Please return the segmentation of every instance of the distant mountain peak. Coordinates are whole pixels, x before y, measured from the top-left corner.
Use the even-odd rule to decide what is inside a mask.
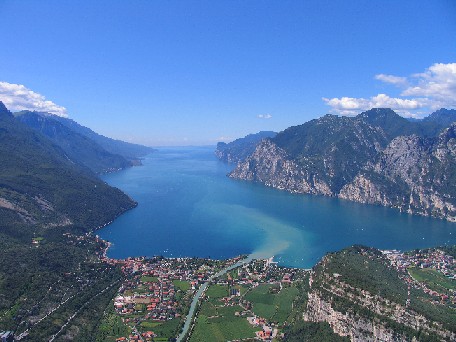
[[[328,113],[318,119],[336,119],[340,117],[336,114],[334,114]]]
[[[12,116],[11,112],[8,110],[2,101],[0,101],[0,115],[3,115]]]
[[[56,117],[57,115],[47,112],[33,111],[27,110],[23,110],[21,111],[15,112],[12,114],[16,117],[22,116],[23,115],[32,114],[44,117]]]
[[[320,194],[339,197],[363,203],[372,203],[399,208],[406,212],[439,217],[456,222],[455,197],[456,161],[456,111],[441,110],[430,116],[432,120],[412,122],[401,116],[389,108],[373,108],[354,117],[327,115],[307,122],[301,125],[289,127],[273,138],[257,145],[255,151],[243,159],[229,175],[233,178],[258,182],[264,185],[299,193]],[[455,113],[455,119],[447,123],[452,118],[451,113]]]
[[[240,138],[228,143],[221,142],[217,143],[217,147],[215,153],[218,158],[222,161],[232,163],[236,163],[244,159],[249,155],[254,152],[255,148],[259,142],[263,139],[275,137],[277,133],[272,131],[261,131],[255,134],[249,134],[243,138]]]
[[[359,114],[358,117],[366,118],[370,118],[377,117],[375,118],[384,117],[382,118],[391,117],[396,117],[403,118],[395,112],[395,111],[390,108],[373,108],[371,109],[366,111]]]
[[[452,113],[456,112],[456,109],[451,109],[443,108],[443,107],[433,113],[431,115],[435,113]]]
[[[448,125],[456,121],[456,109],[450,109],[442,108],[432,113],[428,116],[423,119],[424,122],[439,122],[443,124],[444,125]]]

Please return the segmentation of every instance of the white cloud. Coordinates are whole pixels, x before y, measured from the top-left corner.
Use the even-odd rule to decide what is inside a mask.
[[[432,108],[447,107],[456,107],[456,63],[442,64],[444,63],[436,63],[430,67],[423,73],[412,75],[413,84],[405,89],[401,94],[403,96],[420,96],[427,97],[433,100],[431,104]]]
[[[399,97],[391,97],[386,94],[380,94],[367,98],[342,97],[340,98],[323,98],[324,102],[331,107],[330,111],[344,115],[355,115],[362,111],[372,108],[387,107],[392,109],[405,116],[418,117],[426,112],[428,113],[441,107],[450,108],[456,108],[456,63],[437,63],[427,68],[424,72],[405,77],[383,74],[376,75],[375,79],[394,85],[402,89]]]
[[[268,119],[272,118],[272,115],[268,114],[259,114],[257,117],[261,119]]]
[[[347,97],[327,99],[329,98],[323,98],[324,101],[336,112],[343,115],[354,115],[358,114],[362,111],[374,108],[390,108],[406,116],[413,116],[412,110],[423,108],[426,104],[418,99],[412,99],[392,98],[385,94],[379,94],[370,98],[353,98]]]
[[[224,142],[233,140],[233,138],[228,136],[221,136],[217,138],[216,141],[219,142]]]
[[[405,77],[401,77],[392,75],[382,74],[377,74],[379,75],[375,75],[375,79],[388,83],[396,85],[403,85],[407,83],[407,78]]]
[[[9,110],[14,111],[26,110],[46,112],[63,117],[68,117],[66,108],[58,105],[51,101],[46,99],[43,95],[37,93],[27,88],[23,85],[4,82],[0,82],[0,101],[2,101]]]

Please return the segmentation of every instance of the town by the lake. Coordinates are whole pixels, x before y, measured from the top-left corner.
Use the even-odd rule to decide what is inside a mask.
[[[242,256],[224,260],[216,260],[200,258],[187,258],[141,257],[122,259],[113,259],[106,255],[111,243],[101,240],[97,235],[96,240],[105,246],[99,253],[100,262],[120,266],[125,277],[102,323],[106,332],[104,339],[110,341],[204,341],[218,333],[227,336],[235,336],[235,341],[279,341],[283,338],[288,319],[292,316],[294,303],[299,300],[299,289],[307,285],[310,269],[279,267],[273,258],[257,260]],[[397,270],[403,279],[409,286],[424,289],[435,301],[456,308],[456,259],[437,248],[404,252],[396,250],[382,250],[392,268]],[[197,295],[196,309],[189,314],[191,304]],[[81,236],[76,239],[91,239],[91,236]],[[188,326],[182,330],[187,320]],[[197,291],[204,286],[204,291]]]

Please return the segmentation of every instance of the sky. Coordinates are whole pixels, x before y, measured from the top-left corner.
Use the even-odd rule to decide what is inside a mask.
[[[2,34],[0,53],[0,99],[12,112],[24,109],[46,111],[70,118],[106,136],[153,146],[192,145],[211,145],[219,141],[228,141],[263,130],[280,131],[326,114],[354,115],[372,107],[391,107],[404,116],[420,118],[441,107],[456,108],[456,2],[451,0],[375,1],[190,1],[137,1],[0,0],[0,30]]]

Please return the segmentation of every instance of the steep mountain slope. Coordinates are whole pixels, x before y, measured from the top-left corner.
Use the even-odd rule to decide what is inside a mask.
[[[442,108],[423,119],[423,122],[435,123],[439,125],[441,127],[445,127],[456,121],[456,109],[450,109],[450,110],[443,108]]]
[[[357,118],[361,119],[372,126],[381,127],[387,136],[389,140],[402,135],[410,135],[414,134],[425,137],[432,137],[436,135],[444,128],[448,127],[450,123],[456,120],[451,121],[450,116],[445,115],[437,115],[436,112],[421,120],[409,120],[400,116],[392,110],[388,108],[374,108],[358,115]],[[432,119],[428,119],[433,116],[435,117]]]
[[[344,186],[339,195],[342,198],[365,203],[378,204],[395,207],[407,212],[444,218],[456,222],[456,122],[440,134],[438,138],[428,139],[416,136],[402,136],[394,139],[380,155],[375,162],[364,167],[352,182]]]
[[[119,190],[111,187],[97,178],[88,170],[83,168],[70,159],[63,151],[44,136],[16,120],[10,112],[0,103],[0,168],[0,210],[5,216],[13,218],[19,222],[38,223],[50,225],[67,225],[71,223],[85,226],[87,230],[93,229],[107,222],[135,205],[133,201]]]
[[[454,220],[455,212],[455,183],[447,180],[453,180],[456,162],[452,156],[452,129],[447,130],[437,139],[433,133],[447,122],[436,115],[435,119],[428,122],[412,122],[401,117],[390,109],[373,109],[362,113],[355,117],[342,117],[327,115],[299,126],[290,127],[273,138],[264,140],[257,146],[254,152],[238,165],[228,176],[234,178],[258,182],[269,186],[294,192],[336,196],[365,203],[375,203],[399,208],[408,212],[439,217]],[[391,156],[385,167],[389,170],[378,171],[381,165],[373,166],[384,151]],[[406,169],[409,175],[406,182],[398,175],[394,174],[393,168],[398,168],[403,177]],[[399,160],[409,166],[408,170]]]
[[[277,133],[270,131],[261,131],[255,134],[250,134],[242,138],[237,139],[229,143],[219,142],[216,149],[215,153],[217,157],[221,160],[225,162],[232,163],[236,163],[244,159],[254,152],[256,146],[262,139],[269,138],[273,138]]]
[[[327,115],[317,120],[313,120],[303,125],[289,128],[272,140],[297,162],[299,166],[312,173],[314,177],[326,182],[333,193],[338,192],[341,187],[355,176],[361,165],[376,155],[386,146],[388,139],[384,131],[376,126],[371,125],[361,118],[338,117],[333,115]]]
[[[103,148],[97,143],[87,137],[75,132],[55,119],[57,117],[46,113],[23,111],[14,114],[17,119],[23,123],[48,137],[54,143],[62,149],[70,159],[85,166],[96,173],[102,173],[122,169],[131,166],[131,162],[121,156],[110,153]]]
[[[111,187],[97,178],[90,170],[70,160],[63,150],[45,136],[15,119],[0,101],[0,315],[0,330],[11,330],[24,341],[47,341],[60,332],[65,332],[67,337],[58,340],[71,340],[88,341],[92,339],[96,327],[119,284],[122,275],[118,268],[100,262],[97,256],[105,247],[104,243],[88,233],[112,220],[137,204],[120,190]]]
[[[339,252],[328,254],[313,268],[309,283],[309,289],[306,309],[304,313],[304,320],[312,322],[328,322],[335,333],[349,337],[351,341],[453,341],[456,337],[456,310],[449,305],[443,305],[433,298],[420,287],[413,285],[405,270],[400,273],[389,261],[386,256],[376,249],[360,246],[353,246]]]
[[[139,159],[150,153],[151,153],[155,150],[153,148],[141,145],[129,143],[122,141],[109,138],[99,134],[86,127],[85,127],[70,119],[61,117],[55,117],[54,119],[58,121],[62,124],[69,128],[73,131],[82,135],[94,141],[110,153],[123,156],[125,158],[135,163],[140,163]]]
[[[377,127],[372,126],[361,119],[326,115],[322,118],[310,121],[302,125],[291,127],[280,133],[274,138],[259,145],[254,153],[243,162],[239,163],[236,169],[231,173],[229,177],[258,181],[276,187],[298,192],[331,195],[336,194],[345,184],[353,179],[364,164],[378,154],[388,144],[388,139],[384,131]],[[245,174],[252,174],[248,179]],[[258,178],[257,174],[266,176]],[[273,184],[282,184],[277,187]]]

